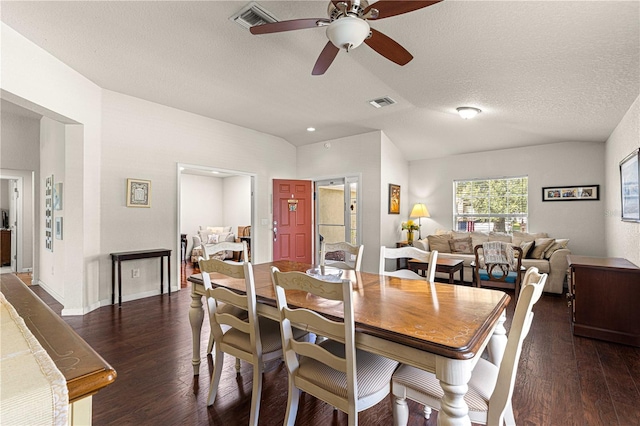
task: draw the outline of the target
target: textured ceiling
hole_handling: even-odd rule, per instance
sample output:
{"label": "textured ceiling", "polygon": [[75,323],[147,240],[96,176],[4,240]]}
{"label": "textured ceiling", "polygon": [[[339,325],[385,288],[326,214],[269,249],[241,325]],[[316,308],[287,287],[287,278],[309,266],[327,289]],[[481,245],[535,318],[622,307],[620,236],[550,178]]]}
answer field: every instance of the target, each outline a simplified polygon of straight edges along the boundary
{"label": "textured ceiling", "polygon": [[[435,158],[455,154],[568,141],[605,141],[640,92],[640,1],[446,1],[424,9],[371,23],[372,27],[392,37],[414,55],[414,60],[404,67],[395,65],[364,45],[349,53],[341,52],[324,76],[311,76],[312,66],[327,40],[322,28],[257,36],[227,19],[247,4],[243,1],[111,2],[77,1],[68,2],[2,1],[2,21],[105,89],[111,90],[279,136],[297,146],[382,129],[408,159]],[[259,1],[280,20],[326,16],[327,1]],[[466,104],[484,110],[475,120],[464,121],[457,116],[455,108]],[[379,110],[372,107],[366,101],[383,96],[390,96],[399,103]],[[305,131],[310,125],[318,129],[313,134]]]}

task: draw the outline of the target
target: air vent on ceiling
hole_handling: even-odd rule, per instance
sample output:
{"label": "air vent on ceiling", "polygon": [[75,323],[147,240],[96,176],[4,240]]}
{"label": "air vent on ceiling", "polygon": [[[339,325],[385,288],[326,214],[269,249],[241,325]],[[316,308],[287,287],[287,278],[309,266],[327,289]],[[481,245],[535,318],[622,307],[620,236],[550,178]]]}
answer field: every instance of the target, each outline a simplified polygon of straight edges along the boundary
{"label": "air vent on ceiling", "polygon": [[276,17],[257,3],[255,2],[250,2],[237,13],[230,17],[229,19],[248,29],[253,26],[269,23],[278,22]]}
{"label": "air vent on ceiling", "polygon": [[383,97],[381,98],[375,99],[368,101],[370,104],[376,108],[379,108],[388,106],[392,105],[396,103],[396,101],[389,97]]}

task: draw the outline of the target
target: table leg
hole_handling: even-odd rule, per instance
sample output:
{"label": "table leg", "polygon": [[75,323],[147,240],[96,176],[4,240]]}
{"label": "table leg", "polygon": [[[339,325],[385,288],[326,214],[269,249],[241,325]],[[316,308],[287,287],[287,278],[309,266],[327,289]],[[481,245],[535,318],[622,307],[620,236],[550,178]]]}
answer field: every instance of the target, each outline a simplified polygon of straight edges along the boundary
{"label": "table leg", "polygon": [[200,357],[200,351],[201,331],[204,318],[204,312],[201,295],[197,294],[192,290],[192,294],[191,295],[192,301],[190,305],[189,318],[192,330],[192,334],[193,354],[192,363],[194,371],[194,376],[199,375]]}
{"label": "table leg", "polygon": [[161,291],[160,293],[162,296],[163,292],[164,274],[164,266],[163,264],[164,256],[160,256],[160,276],[161,280],[160,287]]}
{"label": "table leg", "polygon": [[121,261],[119,258],[117,263],[118,263],[117,267],[118,271],[118,299],[119,307],[121,307],[122,299],[122,295],[121,284],[122,280],[121,273],[122,268],[121,267]]}
{"label": "table leg", "polygon": [[115,304],[115,261],[116,260],[112,259],[112,305]]}
{"label": "table leg", "polygon": [[460,270],[460,284],[464,284],[464,264]]}
{"label": "table leg", "polygon": [[494,365],[499,366],[501,362],[506,349],[507,341],[506,330],[504,326],[506,319],[506,311],[503,311],[497,323],[493,333],[487,345],[487,350],[489,357],[489,361],[493,363]]}
{"label": "table leg", "polygon": [[454,283],[454,273],[455,273],[453,269],[450,269],[449,272],[449,283],[452,284]]}
{"label": "table leg", "polygon": [[167,265],[168,283],[168,293],[170,297],[171,295],[171,277],[170,258],[170,253],[167,257]]}
{"label": "table leg", "polygon": [[471,360],[460,360],[448,359],[438,356],[436,360],[436,375],[444,392],[444,396],[442,400],[440,412],[438,414],[437,425],[471,426],[471,422],[468,413],[469,409],[464,397],[468,390],[468,383],[471,377],[472,367]]}

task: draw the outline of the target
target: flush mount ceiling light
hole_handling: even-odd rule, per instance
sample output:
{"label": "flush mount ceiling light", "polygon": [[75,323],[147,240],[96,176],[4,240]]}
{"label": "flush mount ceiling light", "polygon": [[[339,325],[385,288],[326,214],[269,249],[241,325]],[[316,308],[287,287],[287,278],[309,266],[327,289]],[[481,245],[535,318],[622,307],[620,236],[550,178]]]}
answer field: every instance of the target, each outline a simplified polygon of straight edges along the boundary
{"label": "flush mount ceiling light", "polygon": [[478,114],[482,112],[480,109],[472,107],[459,107],[456,109],[461,117],[461,118],[466,119],[464,120],[473,118]]}
{"label": "flush mount ceiling light", "polygon": [[309,132],[314,132],[316,129],[313,127],[308,127],[306,130]]}

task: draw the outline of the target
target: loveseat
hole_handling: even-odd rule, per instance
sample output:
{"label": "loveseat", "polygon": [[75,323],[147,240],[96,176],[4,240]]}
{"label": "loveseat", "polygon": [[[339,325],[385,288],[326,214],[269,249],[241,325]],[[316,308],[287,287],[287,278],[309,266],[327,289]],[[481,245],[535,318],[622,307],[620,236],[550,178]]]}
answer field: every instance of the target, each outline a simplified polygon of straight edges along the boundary
{"label": "loveseat", "polygon": [[[541,273],[547,273],[548,277],[543,291],[551,293],[562,294],[568,266],[567,255],[572,254],[568,248],[568,239],[557,239],[551,238],[545,233],[529,233],[514,231],[513,235],[496,232],[473,232],[439,231],[434,235],[430,235],[423,239],[414,241],[414,246],[426,251],[438,250],[440,258],[447,258],[460,259],[464,261],[464,282],[473,282],[473,269],[470,264],[475,260],[473,252],[474,247],[488,241],[501,241],[508,242],[523,249],[523,257],[522,264],[525,268],[537,267]],[[436,273],[437,277],[445,278],[444,274]]]}
{"label": "loveseat", "polygon": [[[230,242],[236,242],[236,235],[231,231],[232,227],[218,227],[200,226],[197,234],[193,236],[193,246],[191,254],[191,262],[197,264],[201,256],[203,256],[203,249],[202,244],[214,244],[225,241]],[[222,260],[233,258],[233,252],[227,251],[221,259]]]}

